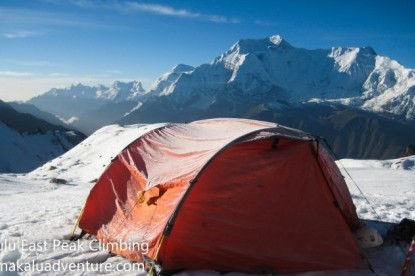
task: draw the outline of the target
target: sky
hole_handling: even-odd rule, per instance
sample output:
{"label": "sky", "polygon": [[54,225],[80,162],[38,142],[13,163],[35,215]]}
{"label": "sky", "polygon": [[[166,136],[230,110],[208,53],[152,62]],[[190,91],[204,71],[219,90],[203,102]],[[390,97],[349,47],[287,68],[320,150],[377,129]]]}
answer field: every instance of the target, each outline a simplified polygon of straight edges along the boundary
{"label": "sky", "polygon": [[372,46],[379,55],[391,57],[410,69],[415,67],[415,0],[346,1],[302,0],[280,1],[268,0],[171,0],[167,1],[123,0],[0,0],[0,99],[4,101],[27,100],[54,87],[65,87],[73,84],[82,83],[90,85],[101,84],[109,85],[116,80],[127,81],[138,80],[148,89],[157,78],[174,66],[181,63],[197,66],[210,62],[242,38],[263,38],[278,34],[294,46],[309,49],[339,47],[357,47]]}

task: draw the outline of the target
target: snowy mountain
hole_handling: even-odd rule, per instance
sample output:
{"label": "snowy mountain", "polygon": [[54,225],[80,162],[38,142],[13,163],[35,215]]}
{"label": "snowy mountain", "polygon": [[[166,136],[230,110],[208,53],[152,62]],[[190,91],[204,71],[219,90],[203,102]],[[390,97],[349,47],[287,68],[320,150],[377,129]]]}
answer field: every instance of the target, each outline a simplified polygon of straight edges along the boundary
{"label": "snowy mountain", "polygon": [[69,150],[85,138],[84,134],[54,125],[28,114],[19,113],[4,102],[0,101],[0,135],[1,139],[0,148],[0,172],[27,172],[60,155]]}
{"label": "snowy mountain", "polygon": [[[361,158],[396,158],[404,148],[415,142],[411,133],[415,124],[415,70],[405,68],[396,61],[377,55],[372,47],[354,48],[334,47],[330,49],[321,49],[311,50],[295,47],[277,35],[262,39],[242,39],[210,63],[194,67],[182,64],[176,66],[158,78],[149,90],[145,91],[139,82],[124,83],[116,82],[110,87],[100,86],[93,87],[78,85],[63,89],[54,89],[29,101],[39,108],[60,116],[73,126],[89,134],[100,127],[115,122],[126,124],[163,122],[181,122],[214,117],[233,117],[256,118],[278,122],[283,109],[287,114],[299,115],[283,122],[290,126],[297,127],[296,117],[303,117],[303,125],[313,125],[312,121],[319,120],[328,124],[324,131],[310,128],[310,132],[325,135],[333,142],[340,134],[338,127],[331,125],[329,118],[337,115],[335,107],[331,113],[326,111],[333,106],[345,106],[353,111],[343,113],[342,121],[346,120],[345,114],[358,114],[367,122],[376,121],[378,126],[374,132],[365,131],[365,140],[375,141],[379,137],[392,137],[386,148],[379,146],[356,152],[355,143],[341,143],[334,148],[340,157]],[[318,119],[314,108],[310,109],[308,103],[313,104],[325,109],[323,118]],[[350,136],[357,131],[341,131],[344,140],[358,140]],[[396,127],[392,121],[388,121],[389,129],[381,126],[386,116],[395,120]],[[303,104],[305,108],[297,108]],[[400,133],[398,138],[394,133]]]}
{"label": "snowy mountain", "polygon": [[[59,117],[64,122],[88,134],[102,126],[110,123],[117,119],[136,106],[138,101],[146,92],[143,88],[141,82],[134,81],[126,83],[116,81],[109,87],[101,85],[93,86],[89,86],[81,84],[73,85],[66,88],[54,88],[47,92],[31,99],[27,103],[32,104],[42,110],[53,114]],[[100,111],[104,108],[109,112],[110,116],[100,116]],[[108,108],[112,105],[116,106],[113,108]],[[94,112],[99,114],[94,116]]]}
{"label": "snowy mountain", "polygon": [[[225,53],[215,59],[209,64],[204,64],[195,68],[188,68],[178,75],[174,69],[163,75],[162,80],[172,80],[168,82],[157,81],[146,95],[153,95],[118,122],[123,123],[174,121],[181,122],[204,118],[221,117],[236,117],[255,118],[283,123],[290,126],[301,128],[328,138],[339,157],[360,158],[389,158],[398,157],[406,146],[415,142],[414,132],[415,118],[415,70],[405,68],[397,62],[377,55],[371,47],[357,48],[338,48],[310,50],[294,47],[279,36],[274,36],[260,40],[248,39],[240,40]],[[362,122],[366,122],[368,129],[362,132]],[[352,110],[349,112],[337,112],[338,108]],[[340,129],[340,125],[345,127],[348,120],[347,129]],[[317,128],[316,121],[320,121]]]}
{"label": "snowy mountain", "polygon": [[[278,35],[263,39],[244,39],[239,41],[225,53],[215,59],[209,64],[203,64],[194,69],[190,68],[178,76],[174,70],[163,75],[163,79],[173,78],[175,81],[168,83],[158,81],[148,93],[160,97],[166,97],[159,102],[166,102],[172,112],[188,109],[195,109],[204,112],[221,108],[226,112],[238,116],[259,103],[270,103],[280,101],[295,103],[308,101],[335,102],[379,113],[388,113],[400,116],[409,120],[415,120],[415,70],[405,68],[397,62],[377,55],[371,47],[357,48],[346,48],[338,47],[326,50],[321,49],[311,50],[294,47]],[[144,109],[146,104],[154,104],[154,100],[143,104],[139,109],[128,114],[135,119],[125,118],[126,121],[146,120],[140,113],[140,109]]]}
{"label": "snowy mountain", "polygon": [[150,88],[151,93],[149,93],[150,95],[155,96],[161,96],[170,94],[172,92],[172,88],[174,88],[174,84],[181,75],[182,73],[184,74],[191,73],[194,69],[194,67],[187,65],[183,64],[179,64],[174,67],[169,71],[159,77],[153,85],[151,89]]}

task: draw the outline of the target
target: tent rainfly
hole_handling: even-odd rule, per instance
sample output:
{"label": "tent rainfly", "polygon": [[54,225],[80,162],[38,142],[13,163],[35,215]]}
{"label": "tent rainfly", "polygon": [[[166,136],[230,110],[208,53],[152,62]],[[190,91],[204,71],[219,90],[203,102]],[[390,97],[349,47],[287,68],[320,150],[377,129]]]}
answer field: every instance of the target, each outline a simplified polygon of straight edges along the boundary
{"label": "tent rainfly", "polygon": [[288,273],[329,270],[367,269],[352,232],[360,225],[351,196],[342,176],[333,159],[317,138],[304,132],[268,122],[240,119],[210,119],[184,124],[167,124],[148,131],[122,150],[100,177],[90,192],[79,220],[79,227],[86,233],[92,234],[103,243],[130,244],[137,245],[114,248],[112,252],[138,262],[146,262],[168,271],[207,269],[221,271]]}

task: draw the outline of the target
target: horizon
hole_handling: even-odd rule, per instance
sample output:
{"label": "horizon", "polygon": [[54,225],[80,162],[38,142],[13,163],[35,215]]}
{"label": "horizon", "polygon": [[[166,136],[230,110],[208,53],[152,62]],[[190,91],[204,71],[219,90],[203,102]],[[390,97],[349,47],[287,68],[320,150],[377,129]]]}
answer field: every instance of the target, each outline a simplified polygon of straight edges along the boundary
{"label": "horizon", "polygon": [[287,3],[277,3],[273,1],[262,1],[260,5],[250,1],[232,1],[222,2],[215,0],[208,3],[200,1],[166,1],[82,0],[23,0],[0,4],[0,99],[4,101],[24,101],[54,88],[61,88],[80,83],[87,85],[109,85],[115,81],[129,82],[134,80],[142,82],[147,90],[159,76],[178,64],[187,64],[195,67],[209,62],[226,51],[240,39],[259,39],[278,34],[295,47],[310,49],[329,49],[333,47],[360,47],[371,46],[378,54],[395,60],[407,68],[415,68],[415,20],[411,13],[415,7],[415,3],[404,0],[396,2],[382,1],[374,3],[364,3],[349,0],[346,4],[328,5],[323,1],[308,2],[304,0]]}

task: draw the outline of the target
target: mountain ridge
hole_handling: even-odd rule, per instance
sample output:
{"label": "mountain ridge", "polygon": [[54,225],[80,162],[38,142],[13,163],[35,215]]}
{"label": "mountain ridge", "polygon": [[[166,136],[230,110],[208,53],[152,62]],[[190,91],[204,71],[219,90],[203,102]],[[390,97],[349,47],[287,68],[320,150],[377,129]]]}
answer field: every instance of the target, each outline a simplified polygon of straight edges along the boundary
{"label": "mountain ridge", "polygon": [[[329,49],[317,49],[311,50],[295,47],[280,36],[276,35],[261,39],[242,39],[231,46],[229,50],[216,57],[210,62],[195,67],[183,64],[179,64],[160,76],[148,90],[140,89],[133,92],[118,82],[118,94],[122,95],[120,102],[108,92],[104,101],[97,101],[90,98],[79,101],[73,98],[65,98],[64,104],[72,109],[76,106],[78,112],[62,116],[73,118],[74,126],[83,126],[90,133],[101,126],[116,122],[123,124],[167,122],[181,122],[214,117],[247,117],[257,113],[257,107],[266,106],[269,115],[276,113],[282,105],[301,105],[309,103],[315,103],[320,105],[341,104],[352,110],[358,109],[376,114],[381,117],[386,116],[415,125],[415,70],[406,68],[397,62],[387,57],[379,56],[372,47],[333,47]],[[38,96],[37,101],[44,99],[44,106],[52,105],[47,96]],[[59,108],[64,103],[58,103],[53,106]],[[346,157],[367,156],[359,152],[359,156],[343,156]],[[308,107],[297,111],[308,112]]]}

